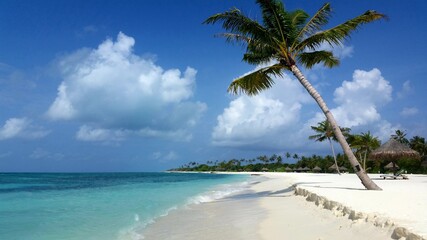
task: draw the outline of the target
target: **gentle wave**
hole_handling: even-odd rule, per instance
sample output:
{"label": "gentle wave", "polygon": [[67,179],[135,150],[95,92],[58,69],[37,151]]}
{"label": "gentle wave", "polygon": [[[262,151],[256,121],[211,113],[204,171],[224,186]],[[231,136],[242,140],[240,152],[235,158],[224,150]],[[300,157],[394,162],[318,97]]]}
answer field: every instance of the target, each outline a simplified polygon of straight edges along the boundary
{"label": "gentle wave", "polygon": [[145,222],[139,222],[138,218],[137,224],[130,228],[120,234],[119,240],[140,240],[144,239],[143,232],[148,226],[155,223],[157,219],[168,216],[170,212],[181,209],[185,209],[194,205],[216,201],[226,198],[249,189],[249,187],[254,183],[253,179],[252,181],[245,180],[247,181],[233,183],[229,184],[222,184],[217,186],[210,190],[205,192],[189,198],[183,205],[179,206],[175,206],[168,209],[158,216],[154,218],[150,219]]}
{"label": "gentle wave", "polygon": [[197,204],[215,201],[221,199],[225,198],[234,194],[244,191],[248,189],[251,183],[248,181],[243,181],[245,182],[230,184],[223,184],[212,190],[208,192],[206,192],[196,196],[189,199],[188,204]]}

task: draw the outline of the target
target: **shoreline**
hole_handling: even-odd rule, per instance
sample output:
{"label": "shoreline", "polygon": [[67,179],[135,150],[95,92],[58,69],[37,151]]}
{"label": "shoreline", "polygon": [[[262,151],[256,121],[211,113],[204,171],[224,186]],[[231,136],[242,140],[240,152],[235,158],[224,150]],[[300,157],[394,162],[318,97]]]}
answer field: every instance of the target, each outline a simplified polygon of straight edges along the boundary
{"label": "shoreline", "polygon": [[[365,190],[354,174],[342,174],[280,173],[242,173],[214,172],[220,174],[257,174],[253,178],[264,178],[245,192],[207,203],[191,206],[187,209],[178,210],[165,217],[159,219],[146,229],[147,239],[155,239],[156,232],[165,231],[174,238],[167,237],[162,239],[267,239],[283,239],[283,230],[287,229],[297,239],[401,239],[427,239],[427,195],[425,191],[427,184],[427,175],[409,175],[409,180],[382,180],[374,174],[370,176],[385,190],[381,191],[369,191]],[[183,231],[169,228],[174,219],[179,220],[177,228],[188,229]],[[304,230],[308,222],[314,222],[309,226],[312,230],[308,232]],[[191,215],[199,215],[195,220]],[[214,231],[210,226],[216,226]],[[194,232],[194,228],[201,229]],[[321,229],[329,229],[327,232]]]}

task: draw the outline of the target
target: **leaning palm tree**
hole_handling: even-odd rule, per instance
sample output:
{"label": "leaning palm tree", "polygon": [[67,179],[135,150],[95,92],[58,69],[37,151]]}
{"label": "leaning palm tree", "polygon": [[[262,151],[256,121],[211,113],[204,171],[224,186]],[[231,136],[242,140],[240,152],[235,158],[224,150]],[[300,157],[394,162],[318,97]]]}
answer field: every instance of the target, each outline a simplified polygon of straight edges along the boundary
{"label": "leaning palm tree", "polygon": [[329,3],[325,4],[310,18],[308,14],[302,10],[287,11],[280,0],[256,0],[262,11],[262,24],[246,16],[241,11],[235,8],[225,12],[216,14],[208,18],[204,23],[209,24],[222,23],[222,27],[228,32],[219,35],[225,37],[227,41],[240,43],[247,47],[243,57],[244,61],[254,65],[263,66],[252,72],[234,80],[227,90],[235,94],[242,92],[251,95],[257,95],[260,91],[270,88],[274,83],[273,77],[282,77],[284,71],[290,71],[296,77],[318,104],[333,128],[338,141],[342,147],[357,175],[367,189],[380,190],[378,186],[370,179],[360,166],[332,114],[318,92],[309,82],[302,73],[297,63],[309,69],[317,64],[322,64],[328,67],[338,66],[339,61],[331,51],[317,49],[323,44],[326,43],[332,46],[343,44],[349,37],[351,33],[357,30],[360,26],[385,17],[386,16],[375,11],[368,11],[331,29],[321,30],[328,22],[331,15],[331,8]]}
{"label": "leaning palm tree", "polygon": [[[337,141],[337,138],[336,138],[332,127],[330,123],[326,120],[325,121],[319,122],[317,126],[311,126],[312,130],[314,130],[317,134],[309,136],[309,139],[314,140],[319,142],[323,142],[324,140],[328,140],[333,154],[334,159],[337,172],[340,174],[339,168],[337,162],[335,151],[333,146],[332,141]],[[350,128],[340,128],[341,132],[346,136],[348,136],[350,131]]]}

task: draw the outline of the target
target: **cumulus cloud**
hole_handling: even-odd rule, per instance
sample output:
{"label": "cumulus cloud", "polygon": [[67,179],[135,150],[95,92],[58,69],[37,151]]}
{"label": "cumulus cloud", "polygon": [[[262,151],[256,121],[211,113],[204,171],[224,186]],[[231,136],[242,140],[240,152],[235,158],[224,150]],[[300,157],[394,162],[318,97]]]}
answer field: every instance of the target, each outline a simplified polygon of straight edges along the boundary
{"label": "cumulus cloud", "polygon": [[[370,71],[354,70],[352,81],[343,81],[342,85],[335,90],[334,95],[334,100],[337,105],[337,107],[330,109],[340,126],[352,128],[353,133],[370,130],[373,134],[377,136],[382,140],[388,139],[397,127],[382,118],[379,109],[388,103],[392,100],[392,87],[388,81],[382,76],[380,70],[375,68]],[[319,112],[316,116],[308,121],[304,127],[306,135],[309,131],[309,127],[317,124],[317,123],[325,120],[325,116]]]}
{"label": "cumulus cloud", "polygon": [[[241,96],[231,101],[229,105],[217,119],[217,124],[213,130],[212,135],[213,144],[220,146],[239,147],[270,147],[276,149],[293,148],[306,149],[317,149],[320,145],[308,140],[308,136],[314,134],[310,127],[317,125],[317,123],[325,120],[324,115],[317,110],[311,114],[307,111],[302,112],[303,107],[307,107],[307,103],[315,103],[297,81],[285,75],[284,79],[277,79],[277,86],[254,97]],[[380,108],[392,100],[392,88],[389,82],[383,77],[378,69],[372,69],[371,71],[355,70],[351,81],[345,81],[334,91],[334,101],[337,105],[331,110],[340,125],[353,128],[354,132],[369,130],[381,139],[387,139],[397,127],[381,118]]]}
{"label": "cumulus cloud", "polygon": [[109,39],[100,44],[97,49],[82,49],[61,59],[58,64],[63,80],[59,87],[57,96],[47,112],[47,116],[53,120],[76,120],[84,123],[77,134],[77,139],[88,141],[101,141],[109,139],[121,139],[128,134],[149,130],[158,133],[151,135],[169,135],[162,133],[167,133],[180,131],[188,133],[188,129],[195,125],[207,107],[205,103],[191,101],[195,85],[196,70],[190,67],[183,72],[177,69],[164,70],[152,60],[138,56],[133,53],[134,39],[119,32],[116,41]]}
{"label": "cumulus cloud", "polygon": [[392,100],[391,94],[392,92],[392,87],[389,82],[383,78],[380,71],[374,68],[370,71],[356,70],[354,72],[352,81],[344,81],[341,87],[337,88],[334,93],[334,100],[339,106],[332,110],[333,114],[342,126],[351,127],[362,125],[378,121],[381,119],[378,109]]}
{"label": "cumulus cloud", "polygon": [[0,129],[0,140],[4,140],[14,138],[18,138],[35,139],[45,137],[50,132],[38,126],[33,125],[31,120],[30,120],[26,118],[9,118],[5,123]]}
{"label": "cumulus cloud", "polygon": [[301,107],[303,103],[308,102],[310,98],[297,81],[285,76],[284,78],[276,79],[276,86],[256,96],[249,97],[245,95],[240,96],[231,102],[221,115],[217,116],[217,124],[214,128],[212,134],[213,144],[221,146],[271,145],[270,141],[266,142],[264,138],[274,138],[273,135],[282,134],[299,121]]}

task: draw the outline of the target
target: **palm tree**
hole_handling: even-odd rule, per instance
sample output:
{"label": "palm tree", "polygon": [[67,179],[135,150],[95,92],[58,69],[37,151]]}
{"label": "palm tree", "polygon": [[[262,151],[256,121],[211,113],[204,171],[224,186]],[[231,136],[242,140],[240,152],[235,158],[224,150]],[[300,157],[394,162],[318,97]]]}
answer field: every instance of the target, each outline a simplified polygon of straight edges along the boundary
{"label": "palm tree", "polygon": [[[367,133],[363,133],[363,132],[359,135],[355,135],[351,136],[349,140],[351,147],[356,149],[359,154],[359,156],[363,163],[363,168],[366,169],[366,160],[369,153],[373,150],[379,147],[381,144],[380,140],[372,135],[371,134],[369,130]],[[364,155],[364,157],[361,156],[362,152]]]}
{"label": "palm tree", "polygon": [[[310,136],[309,135],[309,139],[314,140],[319,142],[323,142],[324,140],[328,140],[332,151],[335,163],[336,169],[339,175],[340,174],[341,174],[338,166],[335,151],[332,142],[332,140],[337,141],[337,138],[336,138],[332,127],[330,123],[326,120],[324,121],[320,122],[319,121],[318,126],[311,126],[312,130],[314,130],[317,134]],[[341,128],[341,132],[347,137],[350,131],[350,128]]]}
{"label": "palm tree", "polygon": [[427,153],[427,143],[425,142],[425,138],[419,136],[415,136],[409,140],[409,145],[411,148],[411,149],[415,150],[420,153],[421,159],[424,159]]}
{"label": "palm tree", "polygon": [[405,131],[397,130],[396,129],[395,134],[392,135],[392,139],[393,138],[399,142],[403,144],[404,144],[408,145],[409,143],[408,139],[406,137],[407,133],[406,135]]}
{"label": "palm tree", "polygon": [[221,34],[227,41],[240,43],[246,46],[246,51],[243,57],[243,61],[256,65],[267,65],[236,79],[230,84],[228,91],[236,94],[241,92],[251,95],[257,95],[260,91],[270,88],[274,83],[273,77],[283,77],[283,71],[290,71],[299,81],[316,101],[330,123],[338,140],[349,160],[357,175],[367,189],[380,190],[378,186],[370,179],[360,166],[332,114],[321,96],[305,77],[300,70],[296,63],[308,68],[321,63],[327,67],[337,66],[340,62],[331,51],[317,49],[321,44],[326,43],[332,46],[343,44],[353,31],[359,29],[360,26],[385,17],[384,15],[372,10],[327,30],[321,30],[328,22],[331,15],[331,8],[329,3],[324,4],[310,19],[308,14],[302,10],[286,11],[282,2],[278,0],[256,0],[262,11],[262,24],[246,16],[241,11],[235,8],[225,12],[213,15],[203,22],[209,24],[222,23],[222,27],[229,32]]}

